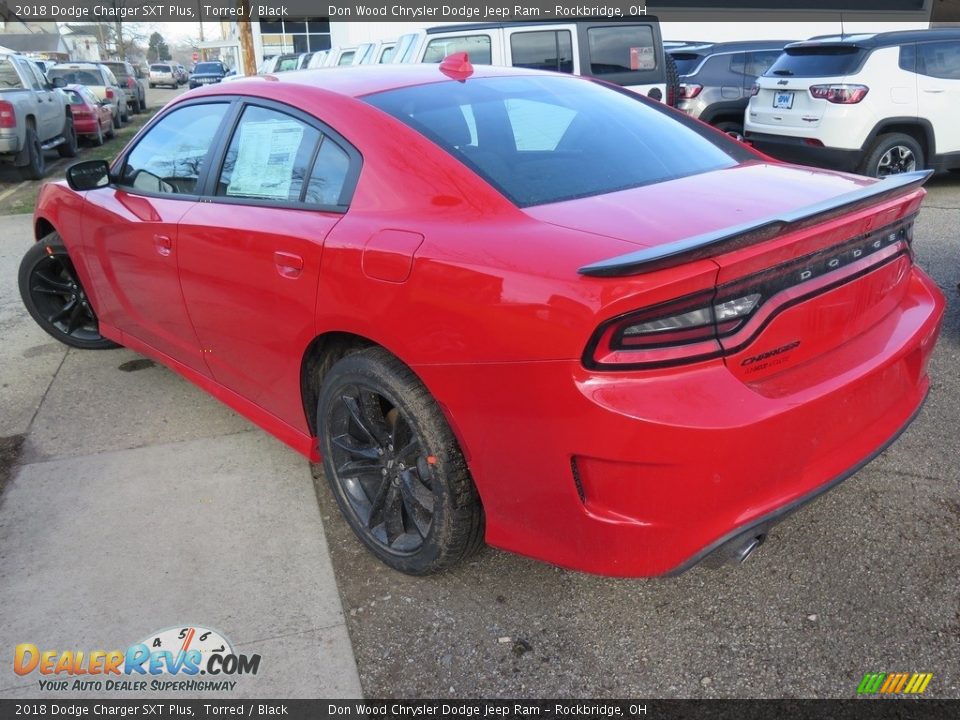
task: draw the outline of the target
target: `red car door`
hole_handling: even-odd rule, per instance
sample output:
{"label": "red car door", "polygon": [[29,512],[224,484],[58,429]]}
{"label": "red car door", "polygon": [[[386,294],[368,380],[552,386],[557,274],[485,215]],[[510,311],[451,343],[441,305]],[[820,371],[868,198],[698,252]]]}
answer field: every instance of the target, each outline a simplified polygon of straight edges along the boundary
{"label": "red car door", "polygon": [[205,169],[205,159],[229,104],[222,102],[183,107],[165,116],[144,135],[124,160],[118,181],[113,186],[88,192],[83,236],[92,270],[102,295],[100,312],[102,320],[160,352],[205,374],[209,374],[185,306],[178,273],[179,248],[178,222],[197,202],[197,183]]}
{"label": "red car door", "polygon": [[359,158],[301,113],[251,104],[245,107],[224,155],[221,172],[209,188],[211,198],[190,208],[179,223],[180,283],[211,373],[217,381],[290,424],[306,432],[300,389],[300,366],[303,353],[316,334],[315,313],[324,239],[346,210],[341,197],[351,170],[357,170]]}

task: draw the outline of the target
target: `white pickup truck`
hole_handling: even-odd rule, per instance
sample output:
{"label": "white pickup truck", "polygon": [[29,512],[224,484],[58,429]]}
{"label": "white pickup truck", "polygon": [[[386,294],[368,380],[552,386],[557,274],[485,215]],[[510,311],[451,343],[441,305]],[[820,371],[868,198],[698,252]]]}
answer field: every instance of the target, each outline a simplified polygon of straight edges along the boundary
{"label": "white pickup truck", "polygon": [[68,98],[60,89],[63,85],[63,80],[48,81],[40,69],[28,59],[16,54],[0,53],[0,162],[13,162],[24,179],[37,180],[43,177],[45,170],[44,151],[56,148],[61,157],[74,157],[77,152],[77,140],[73,125]]}

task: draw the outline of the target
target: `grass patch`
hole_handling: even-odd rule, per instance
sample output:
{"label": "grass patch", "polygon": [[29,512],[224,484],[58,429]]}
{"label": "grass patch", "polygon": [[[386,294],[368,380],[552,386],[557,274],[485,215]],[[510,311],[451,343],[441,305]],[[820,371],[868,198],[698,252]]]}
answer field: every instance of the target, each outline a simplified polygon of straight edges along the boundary
{"label": "grass patch", "polygon": [[[63,179],[66,168],[77,162],[98,159],[112,160],[133,136],[161,108],[151,108],[145,112],[131,117],[131,122],[116,131],[116,136],[99,147],[94,147],[82,140],[77,158],[53,160],[52,153],[48,154],[47,165],[55,165],[43,180],[29,182],[14,193],[0,201],[0,215],[33,213],[40,189],[44,183]],[[7,188],[0,184],[0,194]]]}

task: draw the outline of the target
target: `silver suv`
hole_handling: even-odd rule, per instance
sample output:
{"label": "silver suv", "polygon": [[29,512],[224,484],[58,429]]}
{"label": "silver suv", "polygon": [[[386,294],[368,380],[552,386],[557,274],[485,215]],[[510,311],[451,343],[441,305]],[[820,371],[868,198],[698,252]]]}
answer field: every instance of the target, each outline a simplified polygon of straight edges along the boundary
{"label": "silver suv", "polygon": [[676,63],[680,78],[680,87],[677,107],[688,114],[712,125],[737,138],[742,140],[744,115],[756,78],[764,73],[777,59],[789,41],[783,40],[698,44],[669,47],[668,52]]}

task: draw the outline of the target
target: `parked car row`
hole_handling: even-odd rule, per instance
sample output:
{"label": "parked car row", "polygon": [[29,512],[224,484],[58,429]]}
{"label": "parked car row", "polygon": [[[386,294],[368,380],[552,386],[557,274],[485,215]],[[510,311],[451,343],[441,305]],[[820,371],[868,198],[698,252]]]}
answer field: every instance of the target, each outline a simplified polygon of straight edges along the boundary
{"label": "parked car row", "polygon": [[924,30],[818,37],[799,42],[774,41],[705,44],[672,43],[668,51],[678,64],[681,76],[679,108],[779,159],[859,173],[877,177],[923,169],[946,170],[960,169],[960,31],[954,27]]}
{"label": "parked car row", "polygon": [[86,138],[99,145],[134,114],[146,110],[146,96],[139,70],[125,61],[45,63],[45,71],[35,60],[19,54],[0,53],[0,162],[12,163],[24,179],[41,179],[46,171],[45,151],[55,148],[63,158],[76,156],[78,137]]}

